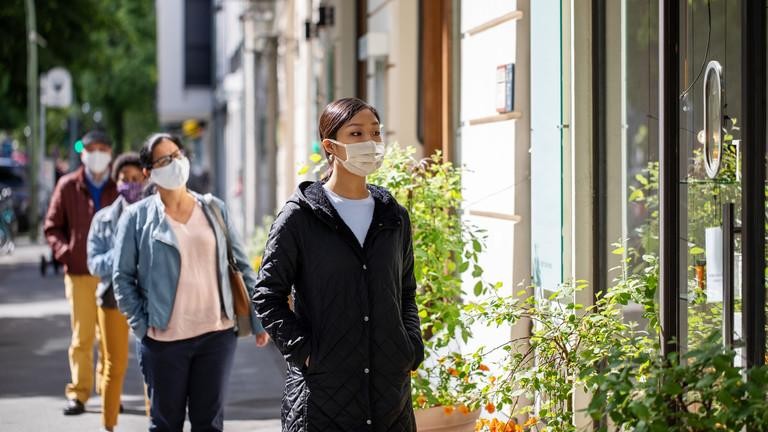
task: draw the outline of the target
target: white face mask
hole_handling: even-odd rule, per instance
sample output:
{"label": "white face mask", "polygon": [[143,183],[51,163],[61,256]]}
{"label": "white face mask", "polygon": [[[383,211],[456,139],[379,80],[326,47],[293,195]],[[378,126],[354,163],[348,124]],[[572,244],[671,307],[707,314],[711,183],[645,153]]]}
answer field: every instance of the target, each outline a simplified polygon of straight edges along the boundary
{"label": "white face mask", "polygon": [[363,142],[351,144],[347,144],[332,140],[328,140],[335,144],[345,148],[347,159],[336,158],[347,171],[358,176],[364,177],[373,173],[382,165],[385,151],[385,147],[384,143],[371,140]]}
{"label": "white face mask", "polygon": [[189,177],[190,167],[189,161],[185,156],[178,159],[174,159],[170,164],[160,168],[156,168],[151,171],[150,180],[160,187],[171,190],[180,188],[185,186]]}
{"label": "white face mask", "polygon": [[97,151],[82,151],[81,160],[87,169],[94,174],[101,174],[106,171],[111,161],[111,154],[107,152]]}

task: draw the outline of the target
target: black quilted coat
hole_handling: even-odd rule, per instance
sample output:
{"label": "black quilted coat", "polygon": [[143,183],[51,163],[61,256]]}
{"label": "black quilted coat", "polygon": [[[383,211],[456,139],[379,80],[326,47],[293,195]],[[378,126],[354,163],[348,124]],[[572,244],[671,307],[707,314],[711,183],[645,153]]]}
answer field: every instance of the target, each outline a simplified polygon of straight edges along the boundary
{"label": "black quilted coat", "polygon": [[[303,182],[283,208],[272,227],[264,254],[253,301],[264,326],[288,362],[286,386],[282,407],[283,432],[379,431],[405,432],[416,430],[411,402],[410,374],[423,360],[423,346],[416,303],[411,233],[408,213],[384,188],[368,186],[375,203],[374,214],[363,248],[325,196],[321,182]],[[288,296],[293,293],[293,310],[289,309]],[[309,356],[309,367],[304,365]]]}

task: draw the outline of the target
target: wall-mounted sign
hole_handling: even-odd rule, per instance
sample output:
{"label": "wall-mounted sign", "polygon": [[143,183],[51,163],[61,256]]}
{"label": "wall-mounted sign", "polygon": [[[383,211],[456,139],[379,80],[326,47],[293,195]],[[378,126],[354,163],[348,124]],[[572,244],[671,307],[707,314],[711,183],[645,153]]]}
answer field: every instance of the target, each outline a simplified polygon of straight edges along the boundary
{"label": "wall-mounted sign", "polygon": [[515,67],[514,63],[505,64],[497,66],[496,75],[496,111],[499,113],[505,113],[514,111],[514,85]]}
{"label": "wall-mounted sign", "polygon": [[704,77],[704,95],[703,99],[704,103],[704,149],[703,153],[705,169],[709,178],[715,178],[719,171],[721,163],[723,130],[722,125],[723,119],[722,110],[722,67],[718,61],[713,60],[708,63]]}
{"label": "wall-mounted sign", "polygon": [[73,98],[72,79],[70,74],[65,68],[57,67],[50,70],[47,74],[41,75],[40,80],[40,88],[41,92],[40,97],[41,103],[46,106],[56,108],[68,108],[72,103]]}

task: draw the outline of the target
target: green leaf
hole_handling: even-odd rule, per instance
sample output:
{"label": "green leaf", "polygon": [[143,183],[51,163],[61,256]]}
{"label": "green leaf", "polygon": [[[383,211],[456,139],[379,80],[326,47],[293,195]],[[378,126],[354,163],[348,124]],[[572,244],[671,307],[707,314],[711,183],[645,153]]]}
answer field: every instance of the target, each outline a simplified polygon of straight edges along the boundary
{"label": "green leaf", "polygon": [[634,189],[630,194],[628,197],[628,201],[631,202],[635,202],[643,200],[645,197],[645,195],[642,189]]}
{"label": "green leaf", "polygon": [[476,278],[480,277],[483,273],[483,269],[479,266],[475,265],[477,266],[474,266],[472,274],[472,277]]}
{"label": "green leaf", "polygon": [[636,402],[631,405],[631,410],[641,419],[648,419],[650,416],[650,412],[647,406],[643,405],[642,403]]}
{"label": "green leaf", "polygon": [[482,281],[479,281],[475,283],[474,288],[474,292],[475,296],[480,296],[483,292],[483,285]]}
{"label": "green leaf", "polygon": [[463,273],[467,271],[468,269],[470,264],[469,261],[462,261],[459,267],[459,273]]}
{"label": "green leaf", "polygon": [[689,249],[691,250],[689,251],[691,255],[699,255],[705,253],[705,251],[703,248],[696,246],[693,247]]}
{"label": "green leaf", "polygon": [[671,381],[666,381],[663,386],[663,390],[666,396],[671,398],[678,395],[682,391],[682,387],[677,382]]}

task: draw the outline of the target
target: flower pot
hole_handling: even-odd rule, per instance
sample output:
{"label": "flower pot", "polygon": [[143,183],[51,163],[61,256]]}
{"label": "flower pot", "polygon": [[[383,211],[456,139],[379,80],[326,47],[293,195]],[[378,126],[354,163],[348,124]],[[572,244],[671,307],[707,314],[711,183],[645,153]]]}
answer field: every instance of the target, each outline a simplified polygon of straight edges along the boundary
{"label": "flower pot", "polygon": [[458,409],[454,409],[451,414],[446,414],[445,407],[439,406],[425,409],[419,409],[415,410],[416,423],[418,432],[470,432],[474,430],[475,424],[480,414],[479,408],[466,414],[461,413]]}

